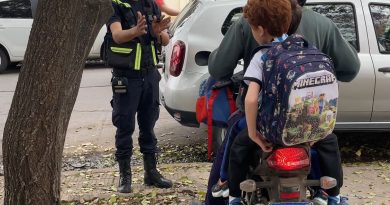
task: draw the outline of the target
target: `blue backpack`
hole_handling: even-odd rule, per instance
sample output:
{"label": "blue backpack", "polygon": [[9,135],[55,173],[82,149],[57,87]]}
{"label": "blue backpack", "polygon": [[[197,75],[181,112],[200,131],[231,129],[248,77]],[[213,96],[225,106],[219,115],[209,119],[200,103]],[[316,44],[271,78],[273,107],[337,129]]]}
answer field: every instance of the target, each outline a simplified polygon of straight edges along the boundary
{"label": "blue backpack", "polygon": [[202,82],[200,86],[199,92],[199,96],[196,103],[196,114],[198,122],[207,124],[208,128],[208,156],[211,160],[212,146],[212,126],[217,127],[226,128],[230,115],[237,110],[231,86],[232,81],[217,81],[211,77]]}
{"label": "blue backpack", "polygon": [[279,145],[286,146],[319,140],[326,137],[333,131],[336,121],[338,94],[338,86],[336,77],[334,73],[334,68],[333,63],[329,57],[313,46],[308,43],[302,36],[294,34],[288,37],[285,41],[267,46],[270,49],[262,56],[263,64],[263,85],[261,93],[262,97],[258,114],[257,124],[257,128],[264,137],[274,144]]}

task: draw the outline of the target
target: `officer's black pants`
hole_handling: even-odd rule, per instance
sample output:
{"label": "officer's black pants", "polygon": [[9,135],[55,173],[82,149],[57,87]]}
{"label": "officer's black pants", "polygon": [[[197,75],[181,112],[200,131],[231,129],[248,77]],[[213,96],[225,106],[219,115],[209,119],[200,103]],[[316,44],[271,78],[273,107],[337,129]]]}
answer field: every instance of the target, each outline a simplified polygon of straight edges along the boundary
{"label": "officer's black pants", "polygon": [[[247,130],[244,130],[236,137],[231,147],[230,153],[229,170],[229,192],[230,196],[237,197],[241,197],[241,191],[239,187],[240,183],[245,180],[248,172],[251,161],[260,147],[255,143],[251,140],[247,134]],[[317,149],[317,152],[319,157],[322,175],[325,176],[329,176],[337,179],[338,186],[334,188],[326,191],[330,196],[334,196],[338,195],[343,184],[343,173],[341,163],[340,155],[337,138],[336,134],[332,134],[322,140],[318,141],[313,147]]]}
{"label": "officer's black pants", "polygon": [[124,73],[124,77],[128,77],[128,82],[127,93],[123,94],[114,93],[112,103],[113,110],[112,115],[112,122],[117,129],[115,137],[116,153],[116,160],[127,159],[131,158],[133,146],[132,135],[135,129],[135,119],[136,113],[139,127],[139,137],[138,139],[141,153],[155,153],[157,141],[155,134],[153,130],[156,122],[159,117],[159,82],[161,78],[160,73],[155,69],[149,71],[145,78],[138,74],[139,71],[130,71]]}

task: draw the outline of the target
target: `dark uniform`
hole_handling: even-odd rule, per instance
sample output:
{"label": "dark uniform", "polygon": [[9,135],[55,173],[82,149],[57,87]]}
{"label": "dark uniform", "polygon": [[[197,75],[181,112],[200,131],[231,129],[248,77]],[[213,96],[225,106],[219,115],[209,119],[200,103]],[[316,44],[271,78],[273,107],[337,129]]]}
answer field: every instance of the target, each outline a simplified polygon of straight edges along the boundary
{"label": "dark uniform", "polygon": [[[121,179],[118,191],[123,192],[130,192],[131,181],[130,160],[133,148],[132,135],[135,129],[135,120],[136,112],[140,132],[138,138],[141,151],[144,155],[145,179],[146,184],[164,188],[172,186],[171,182],[163,178],[156,169],[156,159],[155,155],[157,140],[153,130],[156,122],[159,117],[159,83],[161,76],[156,67],[157,61],[155,43],[157,40],[152,35],[152,25],[153,16],[160,18],[161,12],[153,0],[113,0],[114,15],[112,16],[107,24],[108,30],[108,35],[111,35],[110,25],[115,22],[120,22],[124,31],[137,25],[137,12],[141,12],[145,17],[148,25],[147,34],[136,38],[132,40],[136,46],[130,50],[135,53],[134,65],[129,69],[117,68],[113,67],[113,76],[112,81],[120,79],[120,81],[126,85],[126,92],[122,93],[113,92],[113,97],[111,104],[113,108],[112,117],[113,124],[117,129],[115,137],[116,152],[115,155],[120,167]],[[127,188],[120,187],[127,184]],[[120,51],[124,48],[116,48]]]}

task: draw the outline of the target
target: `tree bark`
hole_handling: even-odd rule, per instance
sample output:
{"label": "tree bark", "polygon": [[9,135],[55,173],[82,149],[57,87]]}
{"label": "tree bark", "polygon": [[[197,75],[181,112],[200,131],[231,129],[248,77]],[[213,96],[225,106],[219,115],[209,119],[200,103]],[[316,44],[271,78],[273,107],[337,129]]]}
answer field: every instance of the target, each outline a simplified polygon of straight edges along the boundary
{"label": "tree bark", "polygon": [[3,141],[5,192],[4,205],[38,204],[43,205],[60,204],[60,184],[62,156],[65,138],[69,120],[78,93],[83,69],[86,58],[100,29],[112,13],[111,0],[79,0],[75,1],[63,0],[40,0],[38,6],[31,32],[23,66],[20,71],[19,78],[14,96],[5,127]]}

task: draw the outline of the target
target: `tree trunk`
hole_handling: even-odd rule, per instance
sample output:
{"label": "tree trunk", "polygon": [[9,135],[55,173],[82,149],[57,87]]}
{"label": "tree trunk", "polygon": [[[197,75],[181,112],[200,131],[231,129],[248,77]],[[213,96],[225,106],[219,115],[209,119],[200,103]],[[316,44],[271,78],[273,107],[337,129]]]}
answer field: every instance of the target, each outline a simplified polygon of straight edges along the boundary
{"label": "tree trunk", "polygon": [[62,156],[65,138],[69,120],[78,93],[85,60],[100,29],[112,13],[111,0],[79,0],[75,1],[63,0],[40,0],[38,5],[37,12],[32,28],[23,66],[20,72],[19,78],[11,107],[5,127],[3,141],[5,192],[4,205],[13,205],[35,204],[44,205],[60,204],[60,184]]}

